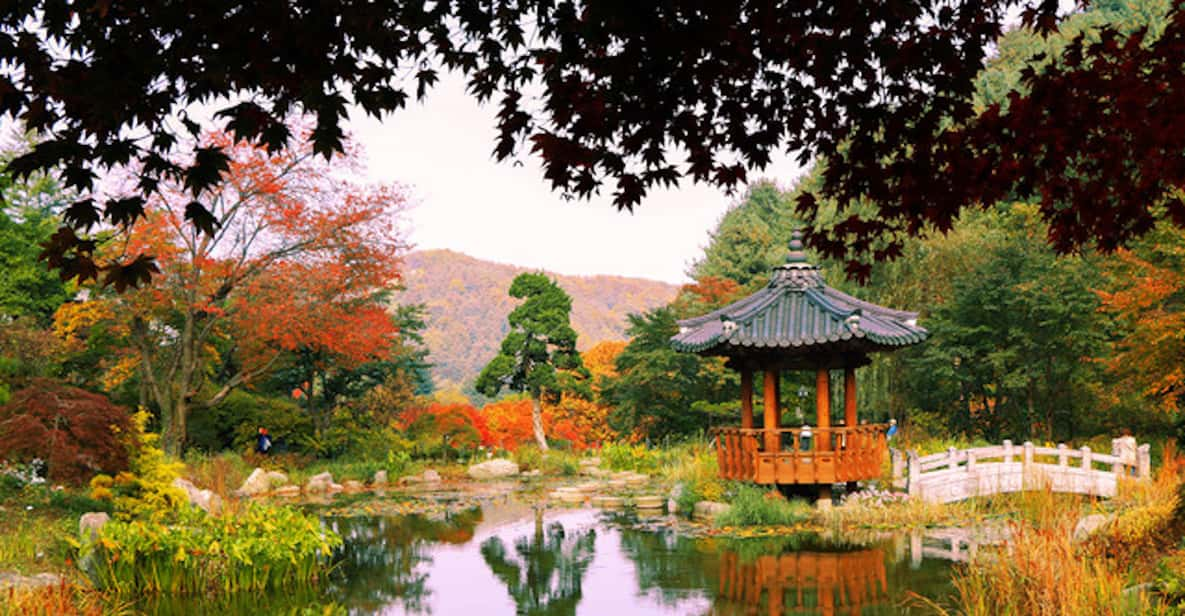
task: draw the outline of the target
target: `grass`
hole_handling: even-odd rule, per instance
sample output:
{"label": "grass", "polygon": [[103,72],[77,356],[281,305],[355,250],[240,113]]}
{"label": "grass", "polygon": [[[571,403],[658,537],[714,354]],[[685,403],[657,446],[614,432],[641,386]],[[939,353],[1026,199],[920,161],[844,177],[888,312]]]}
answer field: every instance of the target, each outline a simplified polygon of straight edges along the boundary
{"label": "grass", "polygon": [[[985,550],[968,566],[960,568],[953,577],[960,613],[975,616],[991,614],[1053,616],[1080,614],[1120,615],[1131,614],[1175,613],[1164,601],[1175,602],[1183,585],[1185,560],[1178,557],[1179,551],[1163,559],[1164,554],[1180,543],[1185,521],[1181,498],[1183,461],[1170,446],[1165,461],[1152,482],[1121,485],[1121,494],[1106,506],[1113,510],[1114,518],[1083,541],[1076,540],[1075,532],[1083,507],[1066,506],[1065,501],[1040,492],[1024,497],[1031,501],[1024,515],[1011,522],[1009,543],[995,550]],[[1155,577],[1158,595],[1149,592],[1146,583]]]}
{"label": "grass", "polygon": [[517,464],[522,472],[537,470],[543,475],[556,476],[573,476],[579,473],[581,454],[572,451],[553,448],[545,451],[533,444],[526,444],[518,447],[509,457]]}
{"label": "grass", "polygon": [[20,589],[10,588],[0,592],[0,616],[116,616],[132,613],[130,606],[125,603],[105,597],[96,592],[68,582],[61,584]]}
{"label": "grass", "polygon": [[65,539],[77,533],[77,514],[64,513],[49,507],[36,500],[34,505],[27,505],[27,501],[8,501],[4,504],[9,510],[0,515],[0,571],[11,571],[26,575],[46,572],[65,573],[72,569],[74,550]]}
{"label": "grass", "polygon": [[1076,517],[1067,517],[1052,526],[1040,527],[1027,522],[1014,523],[1009,541],[1002,549],[978,558],[972,565],[958,569],[953,578],[961,613],[971,616],[1002,615],[1065,616],[1088,614],[1104,616],[1154,613],[1155,606],[1147,593],[1124,591],[1135,584],[1128,573],[1111,561],[1088,557],[1073,540]]}
{"label": "grass", "polygon": [[730,500],[730,509],[716,517],[715,524],[719,527],[780,526],[793,526],[808,520],[813,516],[814,508],[803,500],[787,500],[775,492],[752,486],[745,485],[736,487],[736,492]]}

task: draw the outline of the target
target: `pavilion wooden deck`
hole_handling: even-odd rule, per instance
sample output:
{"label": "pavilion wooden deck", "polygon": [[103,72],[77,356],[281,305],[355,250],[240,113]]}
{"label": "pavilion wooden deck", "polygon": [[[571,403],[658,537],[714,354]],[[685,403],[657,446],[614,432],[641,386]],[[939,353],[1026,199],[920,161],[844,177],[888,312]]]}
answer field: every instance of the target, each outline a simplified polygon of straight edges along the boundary
{"label": "pavilion wooden deck", "polygon": [[811,428],[809,439],[802,439],[802,428],[752,429],[730,427],[713,430],[717,440],[717,460],[721,478],[750,481],[763,485],[818,484],[831,484],[873,479],[879,477],[888,453],[886,438],[888,425],[880,424],[850,427]]}

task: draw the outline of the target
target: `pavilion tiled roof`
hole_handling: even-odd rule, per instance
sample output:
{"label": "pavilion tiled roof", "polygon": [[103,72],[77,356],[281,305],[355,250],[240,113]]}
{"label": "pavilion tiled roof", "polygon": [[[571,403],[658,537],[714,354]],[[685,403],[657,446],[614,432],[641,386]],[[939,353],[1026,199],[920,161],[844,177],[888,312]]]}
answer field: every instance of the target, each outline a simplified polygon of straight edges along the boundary
{"label": "pavilion tiled roof", "polygon": [[886,350],[918,343],[928,337],[928,332],[917,324],[917,313],[891,309],[860,300],[826,285],[817,267],[808,263],[802,250],[801,233],[795,232],[788,261],[775,269],[770,282],[766,287],[750,296],[700,317],[679,321],[680,332],[671,339],[672,347],[679,351],[716,355],[733,355],[749,350],[784,351],[788,354],[803,355],[835,349],[870,351]]}

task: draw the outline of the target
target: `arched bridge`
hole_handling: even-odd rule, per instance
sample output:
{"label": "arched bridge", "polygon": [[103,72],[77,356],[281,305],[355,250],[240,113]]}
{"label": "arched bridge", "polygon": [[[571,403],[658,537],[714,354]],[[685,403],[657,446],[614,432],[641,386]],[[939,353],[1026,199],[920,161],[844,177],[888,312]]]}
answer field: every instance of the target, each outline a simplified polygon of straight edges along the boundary
{"label": "arched bridge", "polygon": [[924,456],[892,450],[894,486],[907,489],[910,496],[932,502],[953,502],[973,497],[1029,490],[1050,489],[1055,492],[1111,497],[1115,496],[1121,476],[1147,480],[1151,473],[1150,445],[1138,445],[1135,462],[1122,460],[1118,455],[1118,439],[1114,440],[1111,454],[1093,453],[1089,447],[1070,449],[1063,444],[1054,447],[1038,447],[1028,441],[1018,448],[1006,439],[1002,445],[959,450],[951,447],[947,452]]}

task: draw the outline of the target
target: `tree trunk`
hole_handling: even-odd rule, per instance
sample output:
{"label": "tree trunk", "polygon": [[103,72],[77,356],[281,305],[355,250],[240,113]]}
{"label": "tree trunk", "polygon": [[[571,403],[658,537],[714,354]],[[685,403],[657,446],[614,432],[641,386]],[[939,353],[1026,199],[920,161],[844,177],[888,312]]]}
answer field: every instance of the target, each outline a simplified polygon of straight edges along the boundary
{"label": "tree trunk", "polygon": [[541,450],[547,451],[549,448],[544,432],[542,420],[542,411],[540,399],[534,396],[532,398],[532,419],[535,438]]}

